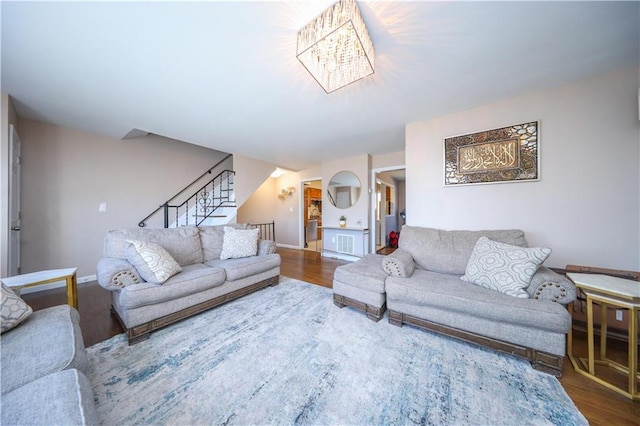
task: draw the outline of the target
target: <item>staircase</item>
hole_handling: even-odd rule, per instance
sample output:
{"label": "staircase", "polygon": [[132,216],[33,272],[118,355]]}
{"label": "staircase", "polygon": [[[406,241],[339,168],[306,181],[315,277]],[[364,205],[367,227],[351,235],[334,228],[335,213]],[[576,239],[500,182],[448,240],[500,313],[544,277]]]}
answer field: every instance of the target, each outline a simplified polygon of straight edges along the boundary
{"label": "staircase", "polygon": [[220,169],[225,161],[231,157],[231,153],[195,180],[148,215],[138,223],[138,227],[144,227],[152,216],[162,212],[164,227],[219,225],[235,221],[237,210],[235,196],[233,188],[235,172],[227,169],[220,171],[215,177],[208,179],[209,175],[214,174],[215,169]]}
{"label": "staircase", "polygon": [[229,170],[224,170],[200,188],[192,195],[180,204],[172,205],[167,203],[163,206],[165,227],[194,226],[216,225],[228,223],[235,220],[237,209],[233,187],[233,179],[236,172]]}

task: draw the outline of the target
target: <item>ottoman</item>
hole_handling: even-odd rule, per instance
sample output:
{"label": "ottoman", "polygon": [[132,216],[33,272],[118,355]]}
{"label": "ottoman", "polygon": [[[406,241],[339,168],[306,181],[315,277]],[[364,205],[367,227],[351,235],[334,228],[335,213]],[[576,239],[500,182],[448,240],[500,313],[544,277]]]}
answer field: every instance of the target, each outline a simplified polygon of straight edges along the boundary
{"label": "ottoman", "polygon": [[337,267],[334,273],[333,286],[333,296],[334,304],[339,307],[349,306],[364,312],[368,318],[376,322],[381,319],[386,308],[385,280],[388,275],[382,268],[382,260],[386,256],[375,254],[368,254],[354,263]]}

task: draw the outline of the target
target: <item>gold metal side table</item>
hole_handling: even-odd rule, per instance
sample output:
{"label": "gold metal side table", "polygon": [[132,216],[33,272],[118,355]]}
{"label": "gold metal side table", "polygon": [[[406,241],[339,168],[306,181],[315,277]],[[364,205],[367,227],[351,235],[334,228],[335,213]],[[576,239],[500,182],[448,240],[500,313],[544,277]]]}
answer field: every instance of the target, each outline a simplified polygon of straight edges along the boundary
{"label": "gold metal side table", "polygon": [[[572,353],[572,341],[568,342],[568,355],[575,370],[579,373],[614,391],[634,400],[640,400],[640,394],[638,390],[638,381],[640,377],[638,370],[638,314],[640,310],[640,282],[599,274],[568,273],[567,277],[586,295],[587,318],[588,360],[577,360]],[[607,328],[607,321],[606,314],[608,305],[610,305],[628,310],[628,365],[625,366],[607,358],[606,350]],[[628,375],[628,389],[624,390],[596,376],[595,364],[608,366]],[[594,346],[593,301],[599,302],[601,306],[600,345],[600,356],[598,360],[595,359]]]}
{"label": "gold metal side table", "polygon": [[7,286],[18,290],[22,288],[26,288],[66,280],[68,304],[77,309],[78,307],[77,284],[77,280],[76,276],[77,268],[66,268],[62,269],[48,270],[30,273],[3,278],[0,280]]}

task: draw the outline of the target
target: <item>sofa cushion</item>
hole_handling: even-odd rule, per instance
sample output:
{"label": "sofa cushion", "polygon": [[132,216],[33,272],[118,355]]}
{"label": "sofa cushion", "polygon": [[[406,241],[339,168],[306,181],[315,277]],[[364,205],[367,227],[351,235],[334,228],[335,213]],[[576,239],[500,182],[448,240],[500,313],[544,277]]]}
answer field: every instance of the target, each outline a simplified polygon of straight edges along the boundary
{"label": "sofa cushion", "polygon": [[382,263],[383,270],[389,275],[401,277],[410,277],[413,273],[415,268],[415,264],[411,255],[407,252],[401,249],[396,249],[393,253],[383,258]]}
{"label": "sofa cushion", "polygon": [[246,229],[247,224],[230,223],[225,225],[205,226],[199,227],[201,244],[203,255],[203,261],[207,262],[214,259],[220,259],[220,255],[222,251],[222,247],[224,235],[224,227],[230,226],[236,229]]}
{"label": "sofa cushion", "polygon": [[23,322],[33,312],[31,307],[29,306],[17,295],[8,287],[2,282],[1,309],[1,333],[4,333]]}
{"label": "sofa cushion", "polygon": [[142,228],[112,230],[107,232],[104,242],[104,255],[107,257],[114,257],[122,259],[127,259],[126,250],[128,246],[127,240],[134,240],[154,243],[163,247],[176,261],[181,266],[189,265],[203,262],[202,248],[198,228],[194,227],[181,227],[177,228],[160,229]]}
{"label": "sofa cushion", "polygon": [[[458,276],[431,272],[417,269],[410,278],[388,277],[386,281],[386,290],[389,309],[392,309],[393,303],[388,301],[396,301],[413,305],[428,306],[451,312],[459,312],[475,317],[483,318],[500,323],[509,323],[527,327],[533,327],[557,333],[567,333],[571,323],[571,318],[563,306],[549,301],[517,298],[497,292],[460,280]],[[460,323],[459,328],[465,329],[465,325]]]}
{"label": "sofa cushion", "polygon": [[93,391],[89,382],[85,375],[76,369],[71,369],[54,373],[38,379],[2,396],[1,425],[95,425],[99,424],[95,407]]}
{"label": "sofa cushion", "polygon": [[132,240],[127,240],[129,245],[126,251],[127,259],[136,269],[142,278],[147,282],[155,284],[162,284],[168,279],[182,270],[180,266],[168,252],[161,246],[155,243]]}
{"label": "sofa cushion", "polygon": [[511,296],[528,299],[529,295],[525,290],[538,268],[550,254],[551,250],[547,248],[524,248],[494,241],[482,236],[477,242],[467,265],[465,274],[460,278],[464,281],[479,285],[486,288],[504,293]]}
{"label": "sofa cushion", "polygon": [[258,245],[259,229],[255,228],[251,229],[239,230],[232,227],[224,227],[224,233],[222,251],[219,258],[222,260],[234,258],[242,258],[257,255]]}
{"label": "sofa cushion", "polygon": [[355,262],[337,267],[334,273],[334,281],[338,281],[361,289],[376,293],[385,293],[385,280],[388,276],[386,272],[382,269],[382,259],[386,256],[371,253],[366,255],[362,258]]}
{"label": "sofa cushion", "polygon": [[455,231],[449,231],[430,228],[415,227],[404,225],[400,233],[399,248],[408,251],[419,268],[432,271],[461,275],[465,273],[466,267],[477,240],[484,235],[492,240],[522,247],[528,247],[523,231],[514,229],[510,230]]}
{"label": "sofa cushion", "polygon": [[209,266],[223,268],[225,271],[227,281],[233,281],[258,274],[272,269],[276,267],[280,266],[281,260],[280,255],[276,254],[267,254],[269,255],[247,257],[243,258],[221,260],[220,258],[204,263]]}
{"label": "sofa cushion", "polygon": [[0,341],[2,349],[0,353],[1,379],[2,394],[4,400],[4,394],[46,375],[67,369],[75,368],[85,372],[88,367],[88,363],[81,332],[79,325],[79,315],[77,311],[68,305],[61,305],[36,311],[18,327],[3,334]]}
{"label": "sofa cushion", "polygon": [[201,264],[184,266],[182,272],[168,279],[164,284],[160,286],[148,283],[142,283],[128,286],[113,293],[113,297],[117,299],[118,305],[127,309],[131,309],[177,299],[186,296],[200,292],[204,290],[222,285],[225,280],[225,271],[221,268],[214,268]]}

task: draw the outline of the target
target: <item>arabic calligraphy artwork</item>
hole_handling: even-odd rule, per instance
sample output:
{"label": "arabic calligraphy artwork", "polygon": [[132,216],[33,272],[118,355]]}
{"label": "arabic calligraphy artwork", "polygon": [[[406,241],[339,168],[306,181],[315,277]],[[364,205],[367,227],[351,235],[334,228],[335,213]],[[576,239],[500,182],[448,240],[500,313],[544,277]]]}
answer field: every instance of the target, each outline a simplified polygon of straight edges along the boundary
{"label": "arabic calligraphy artwork", "polygon": [[538,143],[538,122],[535,121],[476,133],[448,138],[445,139],[445,186],[484,183],[491,183],[539,180]]}

